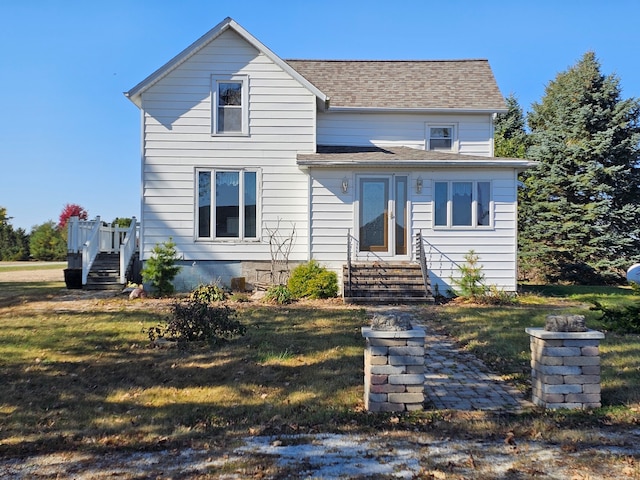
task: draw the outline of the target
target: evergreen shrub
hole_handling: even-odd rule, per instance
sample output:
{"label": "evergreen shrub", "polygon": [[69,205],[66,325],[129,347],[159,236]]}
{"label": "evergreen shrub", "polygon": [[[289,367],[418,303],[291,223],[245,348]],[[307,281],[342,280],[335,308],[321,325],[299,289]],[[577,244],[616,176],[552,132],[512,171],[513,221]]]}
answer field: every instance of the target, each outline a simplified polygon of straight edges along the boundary
{"label": "evergreen shrub", "polygon": [[178,259],[176,249],[176,245],[171,238],[168,241],[155,245],[152,251],[151,258],[147,260],[141,273],[144,282],[150,282],[154,293],[159,296],[168,296],[174,293],[175,290],[172,282],[182,267],[175,265]]}
{"label": "evergreen shrub", "polygon": [[324,267],[318,264],[316,260],[312,260],[307,263],[300,265],[294,269],[288,282],[288,287],[295,298],[302,298],[323,299],[336,297],[338,292],[338,283],[336,273],[328,270]]}

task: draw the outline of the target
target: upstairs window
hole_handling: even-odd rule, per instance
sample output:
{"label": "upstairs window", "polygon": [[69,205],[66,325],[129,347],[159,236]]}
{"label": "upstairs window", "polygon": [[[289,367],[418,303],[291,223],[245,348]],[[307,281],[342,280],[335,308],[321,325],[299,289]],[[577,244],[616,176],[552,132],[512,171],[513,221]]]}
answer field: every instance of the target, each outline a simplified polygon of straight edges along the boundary
{"label": "upstairs window", "polygon": [[455,130],[453,125],[429,125],[427,128],[427,150],[444,151],[450,151],[455,150]]}
{"label": "upstairs window", "polygon": [[197,216],[197,231],[196,238],[201,239],[257,239],[257,172],[248,170],[198,170],[197,175],[197,195],[198,201]]}
{"label": "upstairs window", "polygon": [[452,182],[435,182],[434,189],[434,226],[439,227],[487,227],[491,226],[490,200],[491,183],[482,181],[473,182],[469,181],[460,182],[454,181]]}
{"label": "upstairs window", "polygon": [[212,133],[215,135],[246,135],[248,132],[248,107],[247,84],[247,76],[242,76],[234,75],[232,76],[213,76],[212,83],[213,96],[212,127]]}

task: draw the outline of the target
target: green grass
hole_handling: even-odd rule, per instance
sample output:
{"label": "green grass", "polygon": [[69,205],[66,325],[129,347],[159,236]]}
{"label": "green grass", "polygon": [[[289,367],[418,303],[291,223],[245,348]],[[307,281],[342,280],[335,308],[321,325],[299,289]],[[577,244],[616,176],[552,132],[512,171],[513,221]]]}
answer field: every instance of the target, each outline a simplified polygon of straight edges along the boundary
{"label": "green grass", "polygon": [[[11,456],[67,450],[153,449],[185,446],[227,447],[245,435],[331,431],[371,432],[382,429],[431,430],[439,435],[492,436],[513,430],[524,436],[575,436],[603,423],[622,428],[640,423],[637,414],[640,403],[640,337],[608,333],[601,347],[603,367],[603,408],[593,412],[553,413],[534,410],[518,415],[500,415],[430,411],[407,414],[399,418],[393,414],[370,415],[363,411],[363,339],[359,328],[369,322],[363,310],[322,303],[275,306],[231,302],[248,333],[214,350],[196,345],[188,350],[151,348],[144,332],[166,314],[170,301],[113,299],[68,301],[69,292],[59,283],[0,283],[0,375],[4,382],[0,392],[0,455]],[[563,310],[587,314],[589,327],[598,328],[597,314],[588,310],[581,295],[605,295],[611,303],[627,301],[627,292],[572,291],[553,299],[532,293],[523,296],[519,305],[506,307],[482,307],[450,304],[442,307],[423,307],[428,327],[446,329],[468,348],[526,390],[529,372],[528,338],[524,328],[543,325],[546,314]]]}
{"label": "green grass", "polygon": [[611,333],[599,320],[600,313],[590,310],[592,300],[610,306],[623,306],[640,300],[630,288],[618,287],[548,286],[527,287],[516,306],[501,307],[452,304],[443,307],[433,322],[457,338],[467,349],[480,357],[505,376],[516,383],[522,391],[528,392],[530,377],[529,337],[525,332],[526,327],[544,327],[546,315],[561,313],[581,314],[585,316],[587,327],[605,332],[605,338],[600,345],[602,373],[602,401],[605,411],[619,411],[619,407],[631,406],[637,408],[640,403],[640,335]]}
{"label": "green grass", "polygon": [[49,270],[60,270],[66,268],[66,262],[39,262],[35,263],[27,262],[0,262],[0,272],[17,271]]}

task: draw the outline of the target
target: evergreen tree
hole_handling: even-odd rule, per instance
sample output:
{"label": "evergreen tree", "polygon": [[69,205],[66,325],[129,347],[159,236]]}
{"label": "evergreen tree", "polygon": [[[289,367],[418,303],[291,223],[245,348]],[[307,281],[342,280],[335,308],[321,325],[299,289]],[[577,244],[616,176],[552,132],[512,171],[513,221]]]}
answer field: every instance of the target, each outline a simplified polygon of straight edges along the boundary
{"label": "evergreen tree", "polygon": [[525,118],[522,110],[514,94],[510,94],[505,100],[507,105],[508,110],[506,113],[498,114],[496,118],[494,132],[494,155],[497,157],[514,158],[525,158],[528,142],[528,136],[525,129]]}
{"label": "evergreen tree", "polygon": [[27,260],[29,256],[29,237],[23,229],[19,228],[15,231],[10,223],[11,217],[8,216],[6,208],[0,206],[0,260],[7,261],[14,261]]}
{"label": "evergreen tree", "polygon": [[620,279],[626,267],[640,259],[640,173],[638,162],[640,158],[640,102],[635,99],[622,99],[619,79],[614,75],[603,76],[594,53],[588,51],[576,65],[561,73],[549,83],[540,103],[534,103],[528,117],[532,144],[526,155],[541,163],[525,174],[525,191],[521,194],[520,215],[520,233],[521,265],[542,275],[544,279],[589,282]]}
{"label": "evergreen tree", "polygon": [[31,255],[35,260],[50,261],[61,261],[66,259],[67,250],[67,246],[61,234],[61,232],[53,221],[48,221],[41,225],[33,228],[30,237],[30,247]]}

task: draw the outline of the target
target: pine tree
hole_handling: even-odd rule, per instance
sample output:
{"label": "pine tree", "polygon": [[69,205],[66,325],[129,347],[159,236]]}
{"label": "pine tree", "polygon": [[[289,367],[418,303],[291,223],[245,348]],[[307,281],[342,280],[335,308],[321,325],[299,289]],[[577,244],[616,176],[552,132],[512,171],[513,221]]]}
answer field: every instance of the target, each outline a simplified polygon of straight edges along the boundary
{"label": "pine tree", "polygon": [[525,118],[522,110],[514,94],[510,94],[505,100],[507,105],[508,112],[497,115],[494,130],[494,153],[496,157],[515,158],[525,158],[528,142],[528,136],[525,129]]}
{"label": "pine tree", "polygon": [[640,260],[640,181],[640,102],[635,99],[622,99],[619,79],[614,75],[603,76],[594,53],[588,51],[576,65],[561,73],[549,83],[540,103],[534,103],[528,117],[532,144],[526,155],[541,163],[525,175],[525,189],[522,194],[519,213],[521,265],[543,275],[545,280],[560,280],[590,282],[619,279],[629,265]]}

